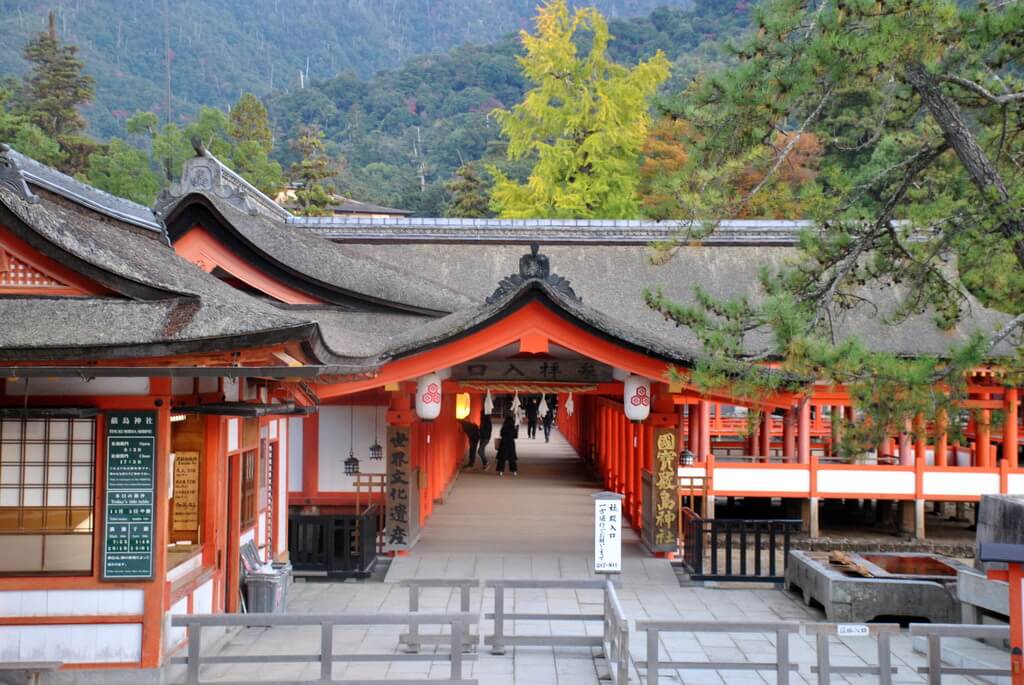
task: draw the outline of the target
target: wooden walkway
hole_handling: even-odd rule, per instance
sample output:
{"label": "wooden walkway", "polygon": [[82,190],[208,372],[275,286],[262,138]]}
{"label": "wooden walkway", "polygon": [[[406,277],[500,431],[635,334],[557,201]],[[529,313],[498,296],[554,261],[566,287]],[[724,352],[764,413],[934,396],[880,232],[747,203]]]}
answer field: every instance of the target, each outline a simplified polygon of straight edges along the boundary
{"label": "wooden walkway", "polygon": [[[394,559],[386,579],[390,583],[412,577],[545,578],[590,578],[593,549],[593,494],[602,489],[564,438],[554,430],[549,443],[545,443],[540,429],[536,440],[526,438],[525,425],[517,442],[520,475],[499,477],[494,470],[495,462],[491,453],[487,470],[471,469],[462,471],[447,502],[437,505],[426,524],[420,539],[408,556]],[[653,558],[645,552],[636,534],[627,527],[623,540],[624,579],[636,583],[678,583],[668,561]]]}

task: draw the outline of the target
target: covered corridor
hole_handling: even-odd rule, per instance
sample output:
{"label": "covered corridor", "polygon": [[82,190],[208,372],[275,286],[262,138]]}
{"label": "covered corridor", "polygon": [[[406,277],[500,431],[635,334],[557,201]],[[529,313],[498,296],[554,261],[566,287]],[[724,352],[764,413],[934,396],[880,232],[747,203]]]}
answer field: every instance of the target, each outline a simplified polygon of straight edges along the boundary
{"label": "covered corridor", "polygon": [[[603,489],[584,462],[557,429],[552,431],[551,443],[545,443],[539,430],[537,439],[528,439],[523,426],[517,445],[519,456],[519,475],[498,477],[494,470],[493,449],[489,450],[487,471],[477,468],[462,470],[444,504],[436,505],[429,523],[408,555],[395,558],[386,578],[390,583],[413,577],[542,578],[582,578],[592,576],[593,538],[593,494]],[[638,535],[626,525],[623,538],[623,575],[632,582],[677,584],[669,561],[646,556]]]}

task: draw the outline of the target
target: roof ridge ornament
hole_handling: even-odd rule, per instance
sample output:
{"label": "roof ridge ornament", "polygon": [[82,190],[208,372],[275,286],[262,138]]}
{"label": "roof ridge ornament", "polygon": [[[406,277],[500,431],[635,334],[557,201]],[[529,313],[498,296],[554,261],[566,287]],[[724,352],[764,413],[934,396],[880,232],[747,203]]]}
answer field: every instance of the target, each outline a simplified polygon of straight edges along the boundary
{"label": "roof ridge ornament", "polygon": [[39,197],[34,194],[28,185],[15,159],[7,153],[12,151],[9,145],[0,142],[0,186],[9,190],[23,200],[31,204],[39,203]]}
{"label": "roof ridge ornament", "polygon": [[223,199],[236,208],[251,216],[258,214],[258,208],[244,187],[227,179],[222,165],[207,149],[199,137],[195,136],[191,141],[196,155],[184,161],[181,178],[177,181],[172,183],[162,191],[157,203],[158,212],[162,215],[180,198],[193,193],[203,194]]}
{"label": "roof ridge ornament", "polygon": [[493,294],[486,299],[487,304],[493,304],[518,291],[531,282],[539,282],[565,297],[577,302],[583,301],[572,288],[569,280],[551,272],[549,256],[540,253],[540,244],[534,241],[530,246],[530,253],[522,256],[519,261],[519,273],[507,276],[501,280]]}

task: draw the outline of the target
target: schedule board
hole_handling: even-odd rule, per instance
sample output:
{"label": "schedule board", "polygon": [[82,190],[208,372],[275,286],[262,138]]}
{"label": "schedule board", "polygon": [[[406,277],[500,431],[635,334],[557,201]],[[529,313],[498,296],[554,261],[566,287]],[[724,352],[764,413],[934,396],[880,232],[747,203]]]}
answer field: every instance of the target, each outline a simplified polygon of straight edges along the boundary
{"label": "schedule board", "polygon": [[155,506],[156,411],[113,411],[106,414],[105,500],[102,578],[106,580],[146,580],[153,578],[153,550]]}

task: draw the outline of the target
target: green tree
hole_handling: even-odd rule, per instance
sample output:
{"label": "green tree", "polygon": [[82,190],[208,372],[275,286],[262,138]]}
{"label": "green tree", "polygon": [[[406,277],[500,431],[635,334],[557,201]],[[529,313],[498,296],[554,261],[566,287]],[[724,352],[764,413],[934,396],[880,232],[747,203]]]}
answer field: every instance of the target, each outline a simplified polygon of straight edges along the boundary
{"label": "green tree", "polygon": [[491,216],[489,209],[489,196],[487,187],[476,166],[471,163],[461,165],[456,171],[453,178],[445,186],[451,197],[445,208],[445,216],[459,218],[479,218]]}
{"label": "green tree", "polygon": [[58,144],[41,129],[30,121],[27,116],[18,113],[8,106],[12,96],[9,91],[0,88],[0,141],[8,144],[18,151],[43,163],[54,166],[60,165],[65,156]]}
{"label": "green tree", "polygon": [[[554,0],[539,7],[535,34],[520,33],[526,54],[518,59],[524,75],[533,86],[513,109],[492,112],[509,142],[508,157],[514,160],[535,156],[536,161],[526,183],[518,183],[493,166],[488,169],[496,180],[491,194],[492,208],[504,217],[539,217],[624,218],[637,216],[638,157],[649,127],[648,101],[669,74],[668,61],[661,52],[630,69],[613,62],[606,53],[611,36],[605,18],[594,8],[577,9],[571,15],[565,0]],[[590,41],[582,56],[579,44]]]}
{"label": "green tree", "polygon": [[251,93],[244,93],[232,108],[229,116],[230,124],[229,132],[232,138],[239,143],[256,143],[267,155],[271,152],[273,145],[273,139],[269,123],[267,110],[259,99]]}
{"label": "green tree", "polygon": [[298,214],[308,216],[325,216],[330,214],[329,206],[332,200],[332,195],[325,182],[337,175],[337,168],[326,152],[323,131],[314,126],[307,126],[300,131],[298,136],[291,144],[292,149],[300,155],[300,160],[292,165],[292,179],[298,186],[295,195],[299,207]]}
{"label": "green tree", "polygon": [[[846,385],[869,418],[844,431],[853,450],[900,429],[918,412],[933,417],[962,391],[966,371],[982,361],[995,345],[1020,344],[1024,313],[1024,183],[1018,162],[1024,153],[1020,122],[1024,109],[1024,81],[1021,77],[1023,3],[959,3],[952,0],[768,0],[756,9],[756,31],[737,52],[739,65],[693,85],[685,98],[685,113],[699,142],[691,150],[702,181],[679,187],[677,196],[688,214],[705,218],[686,238],[699,238],[714,230],[718,220],[738,215],[760,198],[806,136],[814,134],[821,149],[818,196],[805,204],[818,224],[801,238],[802,259],[791,268],[762,276],[763,298],[717,301],[699,290],[694,306],[673,302],[656,289],[647,292],[647,303],[670,319],[694,329],[708,352],[696,375],[705,386],[729,385],[746,394],[769,393],[782,386],[800,390],[811,379]],[[997,330],[982,332],[939,357],[910,361],[871,351],[855,339],[835,339],[832,323],[851,307],[878,306],[886,319],[896,325],[906,316],[932,314],[939,327],[949,329],[968,311],[969,288],[1015,316]],[[753,165],[760,180],[739,196],[723,189]],[[785,374],[767,374],[757,362],[778,359]],[[994,266],[1002,271],[992,279],[981,275]],[[938,383],[952,389],[949,394],[933,391]],[[782,140],[781,150],[765,143]],[[671,246],[658,257],[670,258]]]}
{"label": "green tree", "polygon": [[108,192],[151,207],[156,198],[161,186],[159,176],[155,173],[150,159],[145,152],[114,137],[104,148],[91,154],[85,172],[85,176],[89,183]]}
{"label": "green tree", "polygon": [[60,145],[64,155],[58,167],[73,174],[82,168],[95,145],[84,133],[87,123],[78,108],[91,101],[94,93],[94,80],[83,72],[84,64],[77,56],[78,46],[63,44],[57,36],[54,13],[50,12],[48,28],[26,44],[22,54],[31,67],[24,80],[20,98],[24,113],[32,123]]}

